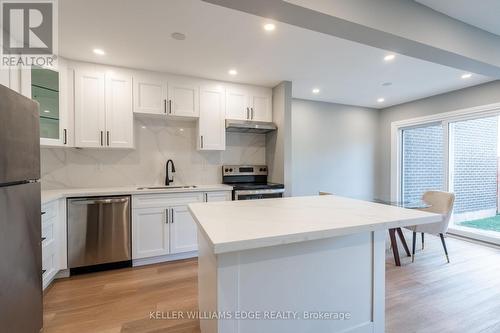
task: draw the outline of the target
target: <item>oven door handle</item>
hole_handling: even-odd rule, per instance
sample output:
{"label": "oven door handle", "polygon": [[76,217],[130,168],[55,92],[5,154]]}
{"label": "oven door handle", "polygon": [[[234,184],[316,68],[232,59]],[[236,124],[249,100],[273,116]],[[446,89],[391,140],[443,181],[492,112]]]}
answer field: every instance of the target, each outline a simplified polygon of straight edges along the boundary
{"label": "oven door handle", "polygon": [[250,190],[235,190],[235,198],[237,201],[239,196],[247,195],[266,194],[273,194],[284,193],[284,188],[280,188],[282,189],[270,189]]}

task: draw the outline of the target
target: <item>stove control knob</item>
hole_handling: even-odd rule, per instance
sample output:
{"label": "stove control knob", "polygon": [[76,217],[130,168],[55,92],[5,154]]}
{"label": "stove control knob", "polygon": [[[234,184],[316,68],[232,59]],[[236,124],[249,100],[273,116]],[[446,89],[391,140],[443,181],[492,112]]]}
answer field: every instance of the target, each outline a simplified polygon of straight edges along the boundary
{"label": "stove control knob", "polygon": [[228,172],[230,170],[227,168],[226,167],[225,172]]}
{"label": "stove control knob", "polygon": [[231,168],[228,170],[231,172],[234,170]]}

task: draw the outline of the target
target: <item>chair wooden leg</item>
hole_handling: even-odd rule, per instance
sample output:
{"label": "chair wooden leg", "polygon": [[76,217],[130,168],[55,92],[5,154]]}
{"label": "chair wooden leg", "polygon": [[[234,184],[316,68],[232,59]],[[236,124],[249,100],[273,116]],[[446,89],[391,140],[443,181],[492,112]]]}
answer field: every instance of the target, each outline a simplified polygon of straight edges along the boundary
{"label": "chair wooden leg", "polygon": [[389,233],[391,242],[391,245],[393,252],[395,263],[396,266],[401,266],[399,254],[395,232],[396,229],[392,228],[393,229],[389,229]]}
{"label": "chair wooden leg", "polygon": [[422,231],[421,236],[422,246],[422,250],[424,250],[424,234]]}
{"label": "chair wooden leg", "polygon": [[414,232],[413,231],[412,247],[412,262],[414,262],[415,258],[416,242],[416,234],[418,233]]}
{"label": "chair wooden leg", "polygon": [[396,228],[396,230],[404,248],[407,255],[409,257],[411,256],[410,251],[409,249],[403,233],[401,228]]}
{"label": "chair wooden leg", "polygon": [[450,263],[449,257],[445,241],[443,233],[438,234],[440,235],[441,240],[444,250],[446,257],[448,263]]}

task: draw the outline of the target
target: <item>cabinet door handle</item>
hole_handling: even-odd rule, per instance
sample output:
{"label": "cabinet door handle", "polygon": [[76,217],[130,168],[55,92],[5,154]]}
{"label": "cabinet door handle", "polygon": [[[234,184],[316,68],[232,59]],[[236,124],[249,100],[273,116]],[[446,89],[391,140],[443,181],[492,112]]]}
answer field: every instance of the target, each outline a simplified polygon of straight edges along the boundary
{"label": "cabinet door handle", "polygon": [[165,209],[165,213],[166,217],[165,221],[166,219],[166,224],[169,224],[169,209]]}
{"label": "cabinet door handle", "polygon": [[172,207],[171,212],[171,222],[173,225],[174,221],[174,210]]}
{"label": "cabinet door handle", "polygon": [[254,110],[252,106],[251,111],[251,118],[253,121],[254,117]]}
{"label": "cabinet door handle", "polygon": [[208,202],[208,193],[205,193],[205,202]]}
{"label": "cabinet door handle", "polygon": [[111,145],[110,144],[110,131],[107,131],[106,136],[107,134],[107,146]]}
{"label": "cabinet door handle", "polygon": [[169,102],[169,114],[172,114],[172,100],[169,100],[168,104]]}
{"label": "cabinet door handle", "polygon": [[67,129],[63,129],[63,144],[66,145],[67,143]]}
{"label": "cabinet door handle", "polygon": [[164,99],[164,112],[166,115],[167,111],[167,101],[168,100]]}
{"label": "cabinet door handle", "polygon": [[249,113],[249,108],[248,107],[246,108],[247,112],[247,118],[246,116],[247,120],[250,118]]}
{"label": "cabinet door handle", "polygon": [[103,145],[103,131],[100,131],[100,143],[102,147]]}
{"label": "cabinet door handle", "polygon": [[203,135],[201,135],[201,148],[204,148],[204,144]]}

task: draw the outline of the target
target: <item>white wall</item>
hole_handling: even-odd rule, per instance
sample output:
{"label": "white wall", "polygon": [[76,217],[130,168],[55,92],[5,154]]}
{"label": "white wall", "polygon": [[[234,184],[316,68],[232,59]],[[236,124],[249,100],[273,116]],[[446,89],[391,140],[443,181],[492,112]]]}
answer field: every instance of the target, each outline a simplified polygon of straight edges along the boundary
{"label": "white wall", "polygon": [[273,121],[277,126],[279,130],[271,132],[266,135],[266,159],[269,170],[268,180],[272,182],[285,184],[285,195],[289,196],[292,190],[291,173],[291,123],[292,83],[288,81],[284,81],[277,86],[273,88]]}
{"label": "white wall", "polygon": [[390,176],[391,154],[391,122],[414,118],[439,113],[452,111],[471,107],[485,105],[500,102],[500,81],[494,81],[489,83],[431,97],[395,106],[380,111],[379,128],[379,136],[377,156],[377,172],[376,195],[378,198],[390,200]]}
{"label": "white wall", "polygon": [[378,111],[374,109],[320,102],[292,99],[292,169],[293,195],[317,195],[320,190],[351,197],[369,199],[374,197],[375,183],[375,154],[377,138]]}
{"label": "white wall", "polygon": [[174,184],[216,184],[222,182],[221,165],[226,164],[265,164],[265,135],[253,134],[227,133],[226,151],[207,151],[201,152],[196,150],[196,122],[183,122],[164,119],[141,117],[135,117],[135,150],[115,150],[62,148],[41,148],[42,189],[50,189],[80,187],[95,187],[162,184],[165,178],[165,164],[168,159],[173,159],[177,170],[174,176]]}

